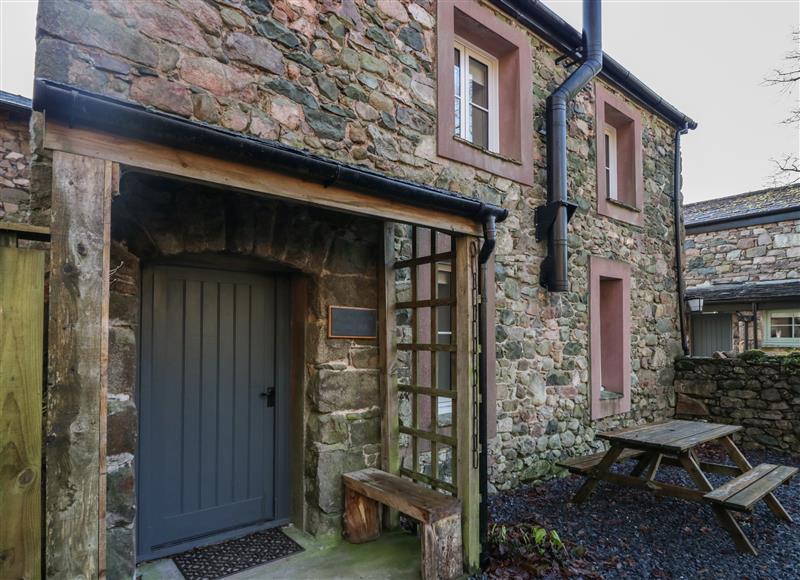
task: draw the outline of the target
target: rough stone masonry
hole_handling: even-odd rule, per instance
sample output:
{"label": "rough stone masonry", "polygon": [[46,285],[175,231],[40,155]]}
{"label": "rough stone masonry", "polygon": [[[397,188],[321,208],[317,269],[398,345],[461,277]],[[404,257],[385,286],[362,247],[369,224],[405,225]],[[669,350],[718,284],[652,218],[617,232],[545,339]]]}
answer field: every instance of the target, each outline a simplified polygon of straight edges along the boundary
{"label": "rough stone masonry", "polygon": [[761,356],[750,358],[746,356],[739,358],[685,358],[676,362],[675,388],[677,392],[676,415],[683,418],[709,420],[715,422],[742,425],[745,429],[734,437],[749,445],[766,447],[785,452],[800,453],[800,358],[793,356]]}
{"label": "rough stone masonry", "polygon": [[[568,136],[570,197],[579,207],[570,227],[570,292],[551,294],[539,286],[539,273],[546,246],[534,239],[534,209],[546,200],[545,99],[570,72],[555,61],[561,54],[526,30],[532,49],[534,124],[526,129],[534,138],[534,185],[529,187],[436,155],[435,4],[429,1],[347,0],[342,2],[301,0],[261,0],[126,2],[107,0],[63,0],[40,3],[36,75],[257,137],[271,139],[419,183],[430,184],[508,207],[511,216],[499,228],[496,254],[497,436],[490,442],[490,479],[497,490],[553,475],[556,459],[600,449],[596,431],[671,416],[674,406],[672,362],[680,351],[672,212],[673,130],[664,119],[628,100],[643,116],[644,226],[634,226],[597,215],[594,83],[584,89],[570,106]],[[602,256],[631,265],[631,305],[632,411],[625,415],[594,422],[589,415],[589,377],[588,264],[590,256]],[[308,423],[312,439],[322,444],[339,444],[345,437],[339,416],[322,407],[317,421]],[[340,499],[333,495],[311,499],[322,514]],[[346,451],[325,456],[339,470],[348,459]],[[366,440],[375,435],[370,417],[360,417]],[[46,224],[49,212],[44,206],[32,219]],[[490,16],[518,25],[487,5]]]}
{"label": "rough stone masonry", "polygon": [[28,124],[30,113],[20,112],[10,108],[0,107],[0,220],[14,222],[24,222],[29,219],[30,207],[30,154]]}

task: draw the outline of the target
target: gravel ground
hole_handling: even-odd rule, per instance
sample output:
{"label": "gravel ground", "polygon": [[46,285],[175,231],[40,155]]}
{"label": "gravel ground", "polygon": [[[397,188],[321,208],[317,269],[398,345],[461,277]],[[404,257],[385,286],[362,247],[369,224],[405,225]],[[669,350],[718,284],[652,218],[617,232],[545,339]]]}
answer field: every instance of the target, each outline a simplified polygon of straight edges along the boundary
{"label": "gravel ground", "polygon": [[[800,476],[776,490],[775,495],[797,523],[788,525],[775,518],[762,500],[752,514],[742,514],[739,520],[743,530],[759,553],[756,557],[737,553],[728,534],[718,524],[710,508],[706,505],[675,499],[658,497],[648,492],[601,482],[587,502],[578,506],[568,503],[584,478],[572,476],[497,494],[491,501],[491,512],[494,523],[511,524],[521,522],[535,523],[548,529],[556,529],[563,539],[585,547],[592,567],[605,578],[739,579],[743,578],[800,579]],[[800,456],[788,456],[766,451],[748,450],[744,452],[752,464],[775,463],[800,467]],[[680,468],[663,466],[657,475],[657,480],[695,487]],[[709,447],[698,451],[701,458],[726,463],[717,448]],[[712,484],[716,486],[730,478],[709,474]],[[629,461],[615,468],[629,471],[634,463]]]}

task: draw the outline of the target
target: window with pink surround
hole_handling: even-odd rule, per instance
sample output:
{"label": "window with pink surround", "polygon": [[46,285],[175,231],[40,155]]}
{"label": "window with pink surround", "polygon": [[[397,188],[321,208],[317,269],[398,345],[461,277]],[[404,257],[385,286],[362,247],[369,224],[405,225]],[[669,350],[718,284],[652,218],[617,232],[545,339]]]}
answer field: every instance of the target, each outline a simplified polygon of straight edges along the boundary
{"label": "window with pink surround", "polygon": [[532,55],[529,37],[520,30],[501,21],[494,12],[471,0],[440,0],[437,4],[437,150],[439,156],[467,164],[530,186],[533,182],[533,122]]}
{"label": "window with pink surround", "polygon": [[643,184],[642,161],[642,121],[640,112],[621,97],[611,92],[601,84],[595,83],[596,113],[597,189],[597,210],[599,214],[638,226],[643,225]]}
{"label": "window with pink surround", "polygon": [[591,416],[595,419],[628,412],[631,406],[630,385],[631,363],[630,294],[630,265],[598,257],[590,257],[590,366]]}

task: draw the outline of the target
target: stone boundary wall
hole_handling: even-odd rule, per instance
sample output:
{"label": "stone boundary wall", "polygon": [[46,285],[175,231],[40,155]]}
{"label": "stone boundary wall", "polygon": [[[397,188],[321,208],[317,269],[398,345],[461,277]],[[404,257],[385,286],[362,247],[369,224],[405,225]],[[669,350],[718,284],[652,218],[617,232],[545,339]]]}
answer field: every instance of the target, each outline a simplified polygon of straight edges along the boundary
{"label": "stone boundary wall", "polygon": [[706,420],[719,423],[742,425],[745,429],[734,437],[747,446],[764,447],[786,452],[800,453],[800,358],[769,356],[752,360],[742,359],[682,358],[675,363],[676,418]]}

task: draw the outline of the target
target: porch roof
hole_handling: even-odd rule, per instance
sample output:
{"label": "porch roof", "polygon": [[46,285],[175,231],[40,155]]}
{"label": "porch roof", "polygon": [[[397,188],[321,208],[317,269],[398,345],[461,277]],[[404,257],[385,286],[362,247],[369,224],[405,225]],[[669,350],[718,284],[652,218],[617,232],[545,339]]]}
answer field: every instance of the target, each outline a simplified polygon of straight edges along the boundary
{"label": "porch roof", "polygon": [[485,222],[490,216],[501,222],[508,216],[508,209],[450,191],[386,175],[361,166],[344,163],[275,141],[257,138],[226,130],[222,128],[147,108],[130,102],[43,79],[36,79],[34,86],[33,110],[46,112],[46,120],[65,123],[71,128],[89,129],[140,140],[284,173],[329,187],[335,185],[405,205],[437,210],[479,222]]}
{"label": "porch roof", "polygon": [[800,298],[800,280],[778,280],[774,281],[764,281],[707,285],[691,287],[686,289],[686,299],[701,298],[708,302],[759,302],[782,301],[794,298]]}

